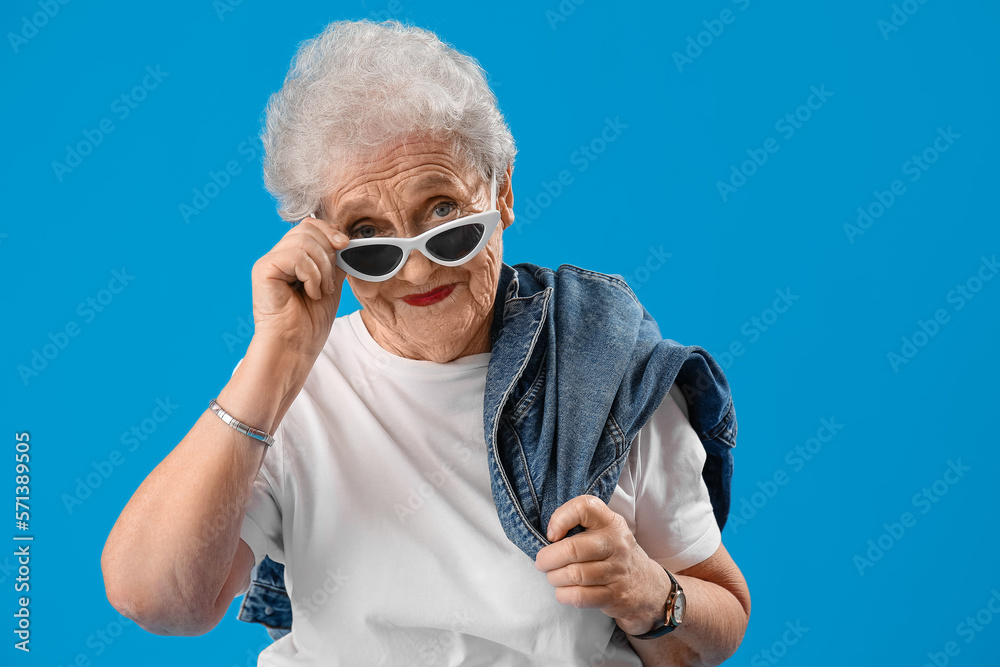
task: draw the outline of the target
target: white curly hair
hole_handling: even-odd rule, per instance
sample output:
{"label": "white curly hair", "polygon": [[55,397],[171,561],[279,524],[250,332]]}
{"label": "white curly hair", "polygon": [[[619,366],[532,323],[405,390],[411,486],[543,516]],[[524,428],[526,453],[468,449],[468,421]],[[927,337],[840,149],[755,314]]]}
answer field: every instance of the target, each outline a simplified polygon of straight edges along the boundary
{"label": "white curly hair", "polygon": [[393,141],[416,135],[440,137],[450,143],[457,158],[487,180],[495,173],[499,190],[516,153],[513,137],[478,61],[440,40],[433,32],[392,20],[379,23],[368,20],[331,22],[320,35],[301,43],[280,91],[269,97],[263,134],[265,185],[278,202],[278,213],[284,220],[297,221],[319,210],[321,201],[337,186],[338,165],[355,164]]}

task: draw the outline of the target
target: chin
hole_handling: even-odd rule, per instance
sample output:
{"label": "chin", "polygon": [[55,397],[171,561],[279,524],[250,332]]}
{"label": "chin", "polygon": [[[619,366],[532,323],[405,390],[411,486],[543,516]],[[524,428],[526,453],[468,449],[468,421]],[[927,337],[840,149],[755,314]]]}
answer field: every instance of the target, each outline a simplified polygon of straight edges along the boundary
{"label": "chin", "polygon": [[479,322],[464,299],[462,303],[449,302],[449,298],[430,306],[420,307],[404,305],[406,312],[398,311],[398,321],[405,332],[406,337],[412,340],[418,340],[436,348],[455,347],[462,350],[468,342],[472,331]]}

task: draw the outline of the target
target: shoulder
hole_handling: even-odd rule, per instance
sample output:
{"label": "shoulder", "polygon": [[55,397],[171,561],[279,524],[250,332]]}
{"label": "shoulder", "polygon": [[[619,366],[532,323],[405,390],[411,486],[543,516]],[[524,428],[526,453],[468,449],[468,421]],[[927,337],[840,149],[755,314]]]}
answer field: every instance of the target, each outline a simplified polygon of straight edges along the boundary
{"label": "shoulder", "polygon": [[562,287],[568,290],[578,289],[593,290],[600,290],[616,294],[638,304],[638,299],[625,280],[621,275],[604,273],[569,264],[562,264],[555,270],[529,263],[519,263],[511,267],[519,283],[519,295],[524,296],[526,292],[534,293],[550,287],[558,293]]}
{"label": "shoulder", "polygon": [[638,542],[649,555],[674,571],[702,561],[715,551],[722,540],[702,473],[707,454],[701,441],[687,419],[687,403],[679,388],[673,386],[649,420],[634,438],[616,493],[622,497],[614,509],[625,516]]}
{"label": "shoulder", "polygon": [[363,391],[376,378],[381,374],[381,369],[376,366],[377,358],[366,347],[356,327],[365,327],[360,317],[360,309],[335,318],[325,345],[315,360],[298,393],[292,401],[279,426],[285,444],[296,450],[313,443],[317,440],[316,436],[326,431],[330,427],[329,416],[335,414],[337,405],[353,404],[359,391]]}
{"label": "shoulder", "polygon": [[[701,469],[705,462],[706,454],[703,444],[689,421],[689,406],[680,388],[674,383],[668,393],[634,439],[632,444],[634,451],[629,455],[646,461],[645,472],[669,474],[671,470],[681,474],[683,478],[692,478],[699,482]],[[683,481],[673,476],[672,481],[676,483]]]}

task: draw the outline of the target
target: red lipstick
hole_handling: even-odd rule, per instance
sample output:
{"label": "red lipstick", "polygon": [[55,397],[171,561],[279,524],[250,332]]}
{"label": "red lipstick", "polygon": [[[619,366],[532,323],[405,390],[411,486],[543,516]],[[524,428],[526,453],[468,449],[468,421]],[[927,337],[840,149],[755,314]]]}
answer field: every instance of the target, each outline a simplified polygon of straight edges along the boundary
{"label": "red lipstick", "polygon": [[443,286],[422,294],[415,294],[402,297],[405,302],[411,305],[418,306],[428,306],[444,299],[454,290],[454,284]]}

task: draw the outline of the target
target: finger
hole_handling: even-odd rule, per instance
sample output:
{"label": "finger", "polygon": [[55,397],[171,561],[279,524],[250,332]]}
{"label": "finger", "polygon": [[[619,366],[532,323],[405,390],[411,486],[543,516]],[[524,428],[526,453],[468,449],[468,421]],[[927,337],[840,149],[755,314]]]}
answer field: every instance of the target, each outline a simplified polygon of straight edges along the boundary
{"label": "finger", "polygon": [[309,297],[317,300],[322,297],[322,273],[316,263],[304,249],[299,247],[289,247],[278,250],[274,250],[265,257],[267,264],[264,275],[265,278],[280,279],[290,284],[297,280],[301,282],[306,293]]}
{"label": "finger", "polygon": [[309,255],[320,271],[320,287],[323,292],[332,293],[336,291],[338,277],[335,270],[336,255],[328,239],[318,230],[303,230],[293,235],[287,235],[280,243],[281,249],[304,252]]}
{"label": "finger", "polygon": [[340,250],[346,247],[349,241],[348,237],[340,225],[331,223],[318,218],[310,217],[306,217],[296,228],[314,229],[324,236],[335,250]]}
{"label": "finger", "polygon": [[584,494],[571,499],[555,510],[550,518],[547,530],[547,539],[554,542],[564,537],[569,530],[578,525],[588,528],[597,529],[611,523],[610,510],[605,503],[595,496]]}
{"label": "finger", "polygon": [[614,603],[614,594],[608,587],[602,586],[568,586],[555,588],[555,598],[562,604],[579,608],[603,608],[608,607]]}
{"label": "finger", "polygon": [[295,235],[307,235],[315,239],[332,253],[336,249],[340,249],[346,246],[349,239],[337,228],[322,221],[311,218],[308,218],[292,229]]}
{"label": "finger", "polygon": [[577,586],[598,586],[609,585],[614,582],[619,571],[615,564],[605,560],[598,560],[582,563],[571,563],[565,566],[549,571],[546,576],[548,582],[554,587]]}
{"label": "finger", "polygon": [[313,228],[312,230],[304,230],[296,239],[297,247],[307,252],[321,271],[321,285],[323,292],[332,293],[336,290],[336,273],[335,269],[336,255],[328,239],[317,229]]}
{"label": "finger", "polygon": [[613,542],[605,531],[586,531],[547,546],[537,552],[535,562],[536,569],[547,572],[564,567],[572,563],[578,563],[603,560],[610,557],[614,553]]}
{"label": "finger", "polygon": [[309,297],[315,300],[321,300],[323,292],[323,278],[322,273],[315,261],[309,254],[303,252],[298,258],[294,266],[294,272],[297,280],[301,282],[306,293]]}
{"label": "finger", "polygon": [[307,237],[313,238],[322,246],[332,251],[333,247],[333,241],[331,236],[336,236],[328,233],[329,229],[324,228],[319,225],[312,219],[307,219],[293,228],[287,236],[287,240],[290,242],[298,238]]}

